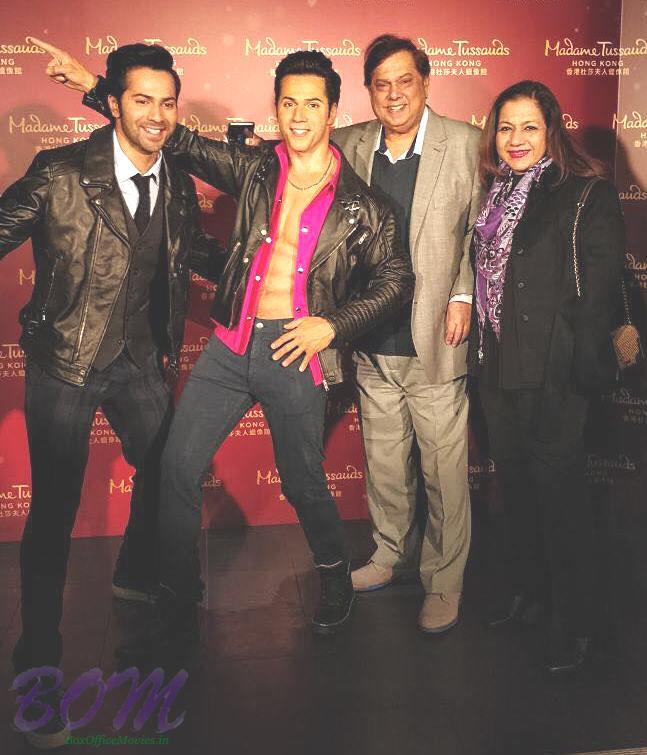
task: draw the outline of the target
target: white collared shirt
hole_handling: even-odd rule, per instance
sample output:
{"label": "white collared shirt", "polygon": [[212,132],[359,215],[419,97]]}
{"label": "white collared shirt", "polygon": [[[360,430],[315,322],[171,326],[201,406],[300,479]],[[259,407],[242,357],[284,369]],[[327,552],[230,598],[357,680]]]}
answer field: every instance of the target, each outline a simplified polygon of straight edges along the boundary
{"label": "white collared shirt", "polygon": [[[393,164],[414,154],[421,155],[429,116],[427,107],[425,107],[420,122],[414,145],[412,151],[408,150],[401,154],[398,158],[394,159],[388,149],[383,153],[389,160]],[[383,127],[381,127],[378,133],[375,149],[375,151],[379,151],[382,139]]]}
{"label": "white collared shirt", "polygon": [[[389,160],[393,164],[400,160],[406,159],[414,154],[421,155],[423,147],[429,115],[428,107],[425,107],[420,122],[414,145],[413,150],[409,149],[394,160],[388,148],[383,153]],[[469,294],[456,294],[450,298],[450,302],[460,302],[472,304],[474,298]],[[383,132],[383,126],[379,129],[374,152],[379,150],[382,142]]]}
{"label": "white collared shirt", "polygon": [[[127,207],[130,213],[134,217],[139,201],[139,192],[135,183],[131,180],[132,176],[137,175],[139,171],[122,149],[115,131],[113,132],[114,162],[115,176]],[[159,190],[159,179],[162,161],[161,152],[159,157],[150,169],[144,175],[152,175],[154,180],[150,182],[150,210],[152,215],[156,202]]]}

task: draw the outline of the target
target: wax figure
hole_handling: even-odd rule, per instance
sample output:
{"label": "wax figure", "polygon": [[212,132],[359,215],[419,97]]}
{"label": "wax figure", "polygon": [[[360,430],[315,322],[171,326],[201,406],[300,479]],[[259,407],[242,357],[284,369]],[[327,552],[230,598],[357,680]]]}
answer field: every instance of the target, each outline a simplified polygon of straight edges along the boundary
{"label": "wax figure", "polygon": [[[592,550],[592,518],[584,478],[584,429],[591,398],[612,386],[617,368],[610,333],[619,320],[620,280],[624,250],[624,224],[616,188],[601,177],[604,169],[571,140],[564,128],[561,109],[553,93],[542,82],[522,81],[499,94],[486,122],[480,165],[483,182],[490,189],[477,221],[474,237],[477,305],[474,317],[475,336],[470,343],[470,372],[476,374],[507,524],[507,566],[508,588],[491,618],[492,627],[537,621],[543,613],[549,616],[547,666],[553,673],[572,670],[590,658],[595,612],[594,560]],[[583,201],[577,228],[577,253],[573,249],[573,233],[578,204]],[[581,195],[592,177],[598,177],[585,201]]]}
{"label": "wax figure", "polygon": [[[403,243],[411,258],[417,282],[412,303],[355,342],[362,431],[366,455],[368,503],[376,549],[368,563],[351,574],[356,591],[370,591],[384,587],[418,566],[426,595],[418,619],[420,629],[434,634],[446,631],[457,623],[463,576],[469,549],[471,528],[467,468],[466,340],[469,330],[473,284],[469,252],[473,224],[478,211],[481,193],[477,170],[479,129],[438,115],[428,106],[429,60],[410,40],[385,34],[375,39],[365,51],[364,80],[376,119],[336,130],[332,138],[361,177],[394,200]],[[428,507],[425,531],[419,534],[415,518],[418,478],[413,445],[418,445]]]}
{"label": "wax figure", "polygon": [[[20,342],[27,355],[25,408],[32,476],[32,499],[20,550],[22,633],[12,656],[17,672],[41,665],[59,666],[63,647],[59,629],[71,533],[79,505],[93,417],[100,406],[121,442],[125,458],[135,469],[130,515],[113,576],[113,592],[122,599],[151,601],[159,578],[157,558],[157,513],[159,498],[159,459],[171,419],[171,394],[163,371],[163,358],[174,368],[182,341],[190,266],[202,274],[215,276],[218,264],[216,246],[207,242],[198,225],[199,209],[192,180],[162,148],[175,129],[180,83],[166,49],[141,44],[121,47],[108,57],[106,84],[113,125],[95,131],[87,141],[38,153],[26,175],[7,189],[0,199],[0,254],[5,255],[31,237],[36,271],[33,296],[19,314],[23,329]],[[54,746],[65,732],[57,717],[46,731],[33,732],[32,739],[38,746]]]}
{"label": "wax figure", "polygon": [[[350,342],[388,317],[411,298],[414,283],[410,263],[401,245],[394,215],[387,201],[378,198],[355,173],[328,137],[337,112],[341,82],[329,59],[317,51],[290,54],[277,66],[274,91],[281,143],[259,149],[211,141],[179,126],[166,148],[194,175],[239,199],[229,259],[219,283],[212,314],[216,330],[185,387],[164,454],[160,530],[162,559],[161,588],[155,620],[147,633],[123,652],[135,663],[197,638],[197,603],[200,598],[199,566],[195,550],[200,527],[201,479],[215,452],[242,416],[258,400],[271,428],[275,456],[284,494],[297,511],[322,581],[320,602],[312,620],[315,632],[332,633],[349,618],[354,596],[340,518],[322,468],[326,388],[342,380],[341,351]],[[101,79],[85,101],[104,111]],[[80,81],[88,73],[73,73]]]}

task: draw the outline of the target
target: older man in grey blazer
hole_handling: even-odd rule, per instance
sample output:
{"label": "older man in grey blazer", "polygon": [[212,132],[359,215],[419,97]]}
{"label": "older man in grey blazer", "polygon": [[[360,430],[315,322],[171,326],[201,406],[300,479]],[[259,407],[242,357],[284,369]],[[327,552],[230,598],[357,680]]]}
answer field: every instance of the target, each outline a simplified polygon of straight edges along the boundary
{"label": "older man in grey blazer", "polygon": [[[356,171],[366,182],[390,196],[399,215],[404,244],[409,248],[416,277],[413,305],[394,315],[390,322],[356,343],[357,376],[367,468],[367,493],[376,549],[370,561],[352,574],[356,591],[369,591],[384,587],[418,564],[426,596],[417,622],[424,632],[441,633],[457,624],[463,577],[470,541],[470,518],[467,457],[466,341],[469,329],[473,284],[469,255],[471,235],[481,196],[477,171],[479,131],[470,125],[439,116],[426,105],[430,69],[427,56],[409,40],[385,34],[371,42],[365,54],[364,76],[376,120],[336,130],[332,136]],[[428,502],[428,517],[422,537],[416,527],[417,472],[414,439],[419,447],[421,468]]]}

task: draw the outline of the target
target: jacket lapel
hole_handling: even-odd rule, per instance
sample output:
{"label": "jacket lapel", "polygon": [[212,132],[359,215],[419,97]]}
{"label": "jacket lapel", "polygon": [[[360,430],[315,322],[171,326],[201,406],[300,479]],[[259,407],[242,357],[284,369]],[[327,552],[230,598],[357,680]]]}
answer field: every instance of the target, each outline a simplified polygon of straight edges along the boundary
{"label": "jacket lapel", "polygon": [[112,141],[113,127],[107,126],[93,132],[89,139],[80,178],[81,184],[88,194],[90,203],[95,210],[104,220],[108,228],[129,247],[128,231],[124,214],[123,200],[116,181],[114,171],[114,149]]}
{"label": "jacket lapel", "polygon": [[525,210],[515,230],[515,237],[518,242],[525,244],[529,235],[534,235],[534,231],[533,227],[534,221],[538,218],[545,220],[546,206],[552,193],[549,185],[550,175],[547,171],[542,177],[539,183],[533,186],[529,194]]}
{"label": "jacket lapel", "polygon": [[446,150],[446,132],[441,117],[428,108],[429,114],[417,176],[412,207],[410,226],[410,242],[412,251],[416,246],[416,242],[435,189]]}
{"label": "jacket lapel", "polygon": [[353,164],[355,171],[366,183],[370,185],[370,181],[376,142],[380,129],[380,125],[379,121],[375,120],[367,124],[357,144]]}
{"label": "jacket lapel", "polygon": [[359,201],[360,197],[359,191],[360,187],[357,181],[355,172],[340,151],[342,163],[336,191],[332,204],[323,225],[310,267],[311,271],[329,256],[340,243],[357,227],[358,213],[361,206]]}
{"label": "jacket lapel", "polygon": [[167,156],[163,154],[163,164],[164,180],[163,184],[164,200],[165,235],[167,242],[167,254],[170,260],[177,252],[177,244],[183,224],[187,221],[188,208],[184,196],[177,172],[174,168],[172,162]]}

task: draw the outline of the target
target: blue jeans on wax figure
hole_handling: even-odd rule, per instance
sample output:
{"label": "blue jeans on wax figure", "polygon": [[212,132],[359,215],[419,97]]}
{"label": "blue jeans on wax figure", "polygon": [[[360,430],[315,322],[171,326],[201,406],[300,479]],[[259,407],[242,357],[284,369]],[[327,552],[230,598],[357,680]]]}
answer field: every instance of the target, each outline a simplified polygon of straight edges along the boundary
{"label": "blue jeans on wax figure", "polygon": [[331,565],[347,559],[342,524],[322,466],[326,393],[323,386],[315,386],[310,369],[299,373],[299,358],[286,368],[272,358],[271,343],[283,333],[286,320],[256,320],[246,354],[238,356],[213,335],[195,366],[181,396],[163,455],[159,528],[161,561],[160,580],[180,601],[200,601],[201,591],[197,545],[201,525],[202,483],[204,475],[215,453],[246,412],[256,403],[260,403],[270,428],[276,463],[284,495],[296,511],[317,565]]}

